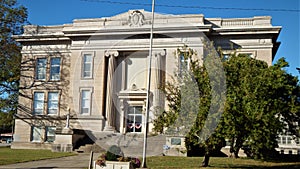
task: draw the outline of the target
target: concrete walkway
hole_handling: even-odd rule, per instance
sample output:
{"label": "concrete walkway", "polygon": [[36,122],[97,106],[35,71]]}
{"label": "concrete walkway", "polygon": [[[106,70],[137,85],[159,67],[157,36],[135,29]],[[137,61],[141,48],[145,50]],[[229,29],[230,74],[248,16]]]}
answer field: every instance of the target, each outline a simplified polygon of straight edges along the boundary
{"label": "concrete walkway", "polygon": [[[43,160],[20,163],[8,165],[0,165],[0,168],[11,169],[88,169],[90,154],[82,153],[79,154],[74,156],[64,157],[60,158]],[[94,159],[98,157],[95,153],[94,155]]]}

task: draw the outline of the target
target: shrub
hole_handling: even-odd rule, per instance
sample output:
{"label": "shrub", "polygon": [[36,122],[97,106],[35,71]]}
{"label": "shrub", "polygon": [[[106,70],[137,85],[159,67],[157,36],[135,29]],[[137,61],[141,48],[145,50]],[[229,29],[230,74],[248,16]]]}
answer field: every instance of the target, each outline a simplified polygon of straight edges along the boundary
{"label": "shrub", "polygon": [[122,152],[121,148],[115,145],[114,145],[110,147],[109,148],[106,154],[106,160],[111,161],[117,161],[118,159],[119,158],[124,156],[123,152]]}

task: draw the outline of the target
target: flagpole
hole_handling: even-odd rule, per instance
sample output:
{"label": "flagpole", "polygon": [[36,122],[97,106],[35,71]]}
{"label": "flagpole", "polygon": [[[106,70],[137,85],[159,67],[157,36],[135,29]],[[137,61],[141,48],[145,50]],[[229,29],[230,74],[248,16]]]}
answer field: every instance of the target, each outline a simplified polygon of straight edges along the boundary
{"label": "flagpole", "polygon": [[144,136],[143,151],[143,155],[142,168],[147,168],[146,161],[147,142],[148,126],[150,125],[148,124],[149,118],[149,114],[150,104],[149,106],[150,101],[149,99],[150,93],[151,75],[151,71],[152,55],[153,37],[153,32],[154,18],[154,14],[155,0],[152,0],[152,16],[151,21],[150,38],[149,50],[148,71],[147,89],[146,107],[145,120],[145,129]]}

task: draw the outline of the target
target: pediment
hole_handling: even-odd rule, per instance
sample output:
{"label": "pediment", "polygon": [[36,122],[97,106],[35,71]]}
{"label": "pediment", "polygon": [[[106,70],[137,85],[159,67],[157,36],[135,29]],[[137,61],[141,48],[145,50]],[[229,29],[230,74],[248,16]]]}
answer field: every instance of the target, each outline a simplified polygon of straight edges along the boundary
{"label": "pediment", "polygon": [[[152,16],[152,13],[148,11],[146,11],[143,9],[133,9],[135,10],[130,10],[126,12],[115,15],[116,16],[105,17],[106,19],[117,20],[128,20],[130,17],[131,16],[137,13],[137,14],[141,14],[145,19],[146,20],[151,20]],[[154,13],[155,18],[163,18],[175,16],[176,15],[166,14]]]}
{"label": "pediment", "polygon": [[[140,27],[144,25],[148,25],[151,24],[152,14],[152,13],[143,9],[140,9],[136,10],[130,10],[127,12],[123,13],[110,17],[106,18],[107,21],[121,21],[123,27],[127,25],[131,27]],[[171,24],[187,22],[195,23],[200,24],[204,24],[204,17],[202,14],[177,15],[168,14],[154,13],[155,22],[153,23],[158,24]]]}
{"label": "pediment", "polygon": [[[105,28],[114,27],[140,27],[149,26],[151,23],[152,13],[148,11],[146,11],[142,9],[139,9],[135,10],[130,10],[126,12],[113,16],[109,17],[105,17],[92,19],[77,19],[73,21],[73,27],[91,27]],[[178,15],[166,14],[154,13],[154,17],[155,19],[154,23],[157,25],[175,25],[173,24],[185,25],[187,25],[182,23],[189,23],[193,24],[202,25],[204,24],[204,16],[201,14],[196,14]]]}

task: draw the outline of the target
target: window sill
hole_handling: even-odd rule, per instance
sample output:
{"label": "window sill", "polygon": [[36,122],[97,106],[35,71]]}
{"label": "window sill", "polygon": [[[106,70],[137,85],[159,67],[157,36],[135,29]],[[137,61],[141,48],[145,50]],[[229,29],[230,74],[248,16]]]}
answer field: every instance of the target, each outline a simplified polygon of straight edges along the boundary
{"label": "window sill", "polygon": [[94,80],[94,78],[92,77],[81,77],[81,80]]}

